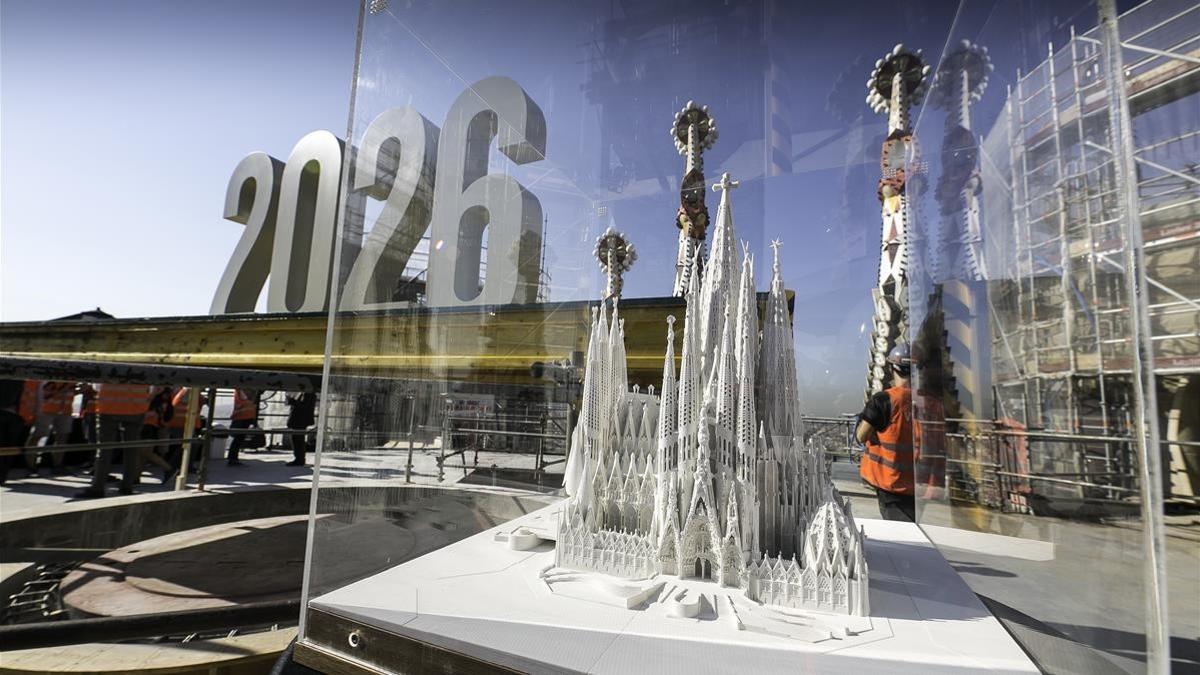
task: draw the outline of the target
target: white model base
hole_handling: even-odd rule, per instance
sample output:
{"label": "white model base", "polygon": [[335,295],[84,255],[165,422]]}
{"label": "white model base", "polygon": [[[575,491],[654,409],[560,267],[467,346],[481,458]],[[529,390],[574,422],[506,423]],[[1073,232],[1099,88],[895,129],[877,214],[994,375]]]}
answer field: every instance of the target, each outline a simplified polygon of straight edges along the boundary
{"label": "white model base", "polygon": [[866,556],[871,571],[870,618],[768,607],[748,600],[741,591],[706,581],[662,575],[639,582],[554,568],[553,538],[561,505],[553,505],[312,600],[312,607],[503,666],[530,672],[630,673],[635,672],[751,672],[755,674],[809,672],[1038,672],[1034,665],[914,524],[861,519],[867,537]]}

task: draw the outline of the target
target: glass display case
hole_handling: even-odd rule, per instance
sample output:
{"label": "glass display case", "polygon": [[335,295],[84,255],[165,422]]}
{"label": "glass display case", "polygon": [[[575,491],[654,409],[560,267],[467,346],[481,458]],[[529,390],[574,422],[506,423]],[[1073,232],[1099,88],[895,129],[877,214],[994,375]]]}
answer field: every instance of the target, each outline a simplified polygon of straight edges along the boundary
{"label": "glass display case", "polygon": [[[1171,504],[1194,503],[1200,487],[1197,456],[1198,308],[1200,11],[1190,2],[848,3],[421,3],[363,0],[347,139],[317,131],[300,144],[297,181],[315,197],[279,219],[274,250],[290,253],[271,290],[290,311],[329,309],[298,660],[313,667],[362,671],[627,668],[572,622],[610,620],[606,610],[546,609],[567,522],[556,508],[594,486],[624,499],[596,525],[631,562],[638,537],[665,537],[638,514],[664,508],[656,490],[667,474],[658,448],[687,423],[674,415],[689,357],[708,375],[750,345],[775,355],[735,380],[694,375],[699,388],[749,392],[748,445],[722,439],[719,404],[696,403],[701,455],[726,503],[739,499],[721,483],[724,442],[731,476],[744,469],[753,503],[710,507],[723,516],[711,559],[645,558],[667,586],[616,592],[630,608],[668,596],[683,579],[704,579],[694,642],[665,640],[649,624],[612,629],[684,667],[705,642],[751,642],[789,657],[854,670],[891,667],[897,655],[864,639],[940,623],[906,659],[926,672],[963,665],[1061,672],[1161,671],[1171,663],[1196,665],[1200,560],[1193,540],[1172,531]],[[900,386],[888,357],[905,344],[913,377],[901,410],[915,426],[910,493],[919,530],[881,520],[877,491],[859,476],[864,449],[854,436],[866,400]],[[777,583],[803,589],[808,549],[823,531],[846,548],[821,609],[808,617],[823,637],[772,636],[754,613]],[[797,511],[791,540],[745,547],[735,576],[719,552],[729,531],[770,530],[748,512],[769,501]],[[801,463],[782,461],[775,498],[763,482],[780,414]],[[955,600],[922,596],[912,585],[942,583],[904,567],[931,552]],[[625,453],[596,481],[588,424],[609,419],[604,452]],[[978,634],[955,634],[957,624],[995,624],[997,639],[965,658]],[[791,556],[798,578],[752,575]],[[308,217],[318,199],[337,199],[337,220]],[[785,353],[768,346],[772,320],[788,327]],[[498,572],[544,560],[524,578]],[[763,382],[782,383],[785,400],[762,393]],[[598,398],[600,376],[622,388]],[[887,594],[909,583],[905,608]],[[856,580],[871,589],[854,610]]]}

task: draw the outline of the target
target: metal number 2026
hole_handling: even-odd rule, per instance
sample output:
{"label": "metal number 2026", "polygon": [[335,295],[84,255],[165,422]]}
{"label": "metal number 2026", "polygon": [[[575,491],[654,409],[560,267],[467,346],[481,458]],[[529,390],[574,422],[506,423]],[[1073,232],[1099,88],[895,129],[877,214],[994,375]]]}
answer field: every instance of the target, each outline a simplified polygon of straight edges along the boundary
{"label": "metal number 2026", "polygon": [[[342,293],[340,309],[383,309],[405,305],[391,301],[391,293],[421,237],[432,228],[427,295],[431,306],[532,302],[536,293],[541,232],[541,203],[512,177],[487,173],[488,153],[493,138],[500,152],[519,165],[545,158],[546,127],[543,112],[514,80],[496,76],[475,83],[452,104],[443,132],[409,106],[390,109],[373,119],[354,153],[349,198],[359,201],[363,196],[386,202],[364,243],[352,233],[361,233],[362,210],[354,202],[347,208],[343,259],[352,260]],[[227,188],[225,218],[247,225],[220,281],[211,313],[252,312],[270,269],[267,310],[277,312],[318,311],[327,307],[332,268],[343,146],[330,132],[317,131],[298,141],[285,165],[263,153],[253,153],[240,162]],[[488,237],[487,274],[481,285],[479,269],[484,228]],[[450,180],[435,181],[437,165]]]}

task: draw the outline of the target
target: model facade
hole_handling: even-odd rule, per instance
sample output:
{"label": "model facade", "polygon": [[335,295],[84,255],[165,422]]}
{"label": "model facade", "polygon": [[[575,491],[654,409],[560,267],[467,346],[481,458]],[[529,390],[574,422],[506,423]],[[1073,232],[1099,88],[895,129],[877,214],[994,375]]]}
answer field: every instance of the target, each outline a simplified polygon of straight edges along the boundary
{"label": "model facade", "polygon": [[863,554],[863,538],[846,503],[831,484],[822,454],[803,446],[791,327],[776,243],[772,279],[761,331],[751,255],[744,253],[738,262],[729,194],[738,185],[726,175],[714,188],[722,191],[711,252],[702,266],[699,249],[693,249],[687,281],[680,365],[676,373],[675,317],[668,317],[661,395],[628,387],[622,319],[615,301],[610,315],[603,302],[594,315],[583,386],[581,410],[566,474],[568,498],[558,524],[556,566],[632,579],[668,575],[705,579],[744,590],[748,598],[765,604],[859,615],[868,615],[867,569]]}

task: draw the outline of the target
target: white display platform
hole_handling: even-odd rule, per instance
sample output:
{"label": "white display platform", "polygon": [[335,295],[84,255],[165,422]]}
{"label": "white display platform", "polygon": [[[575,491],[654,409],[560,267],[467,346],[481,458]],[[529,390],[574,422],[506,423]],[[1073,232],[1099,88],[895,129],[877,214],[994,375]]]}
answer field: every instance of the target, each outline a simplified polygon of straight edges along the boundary
{"label": "white display platform", "polygon": [[[312,600],[310,607],[503,666],[529,672],[654,673],[941,672],[1038,672],[1035,666],[914,524],[860,519],[867,536],[866,556],[870,571],[870,617],[850,617],[798,610],[778,610],[747,601],[741,591],[706,581],[663,576],[643,585],[640,597],[634,584],[555,568],[552,540],[525,551],[509,535],[528,541],[528,532],[552,538],[560,506],[555,504]],[[698,603],[696,618],[679,618],[680,610]]]}

